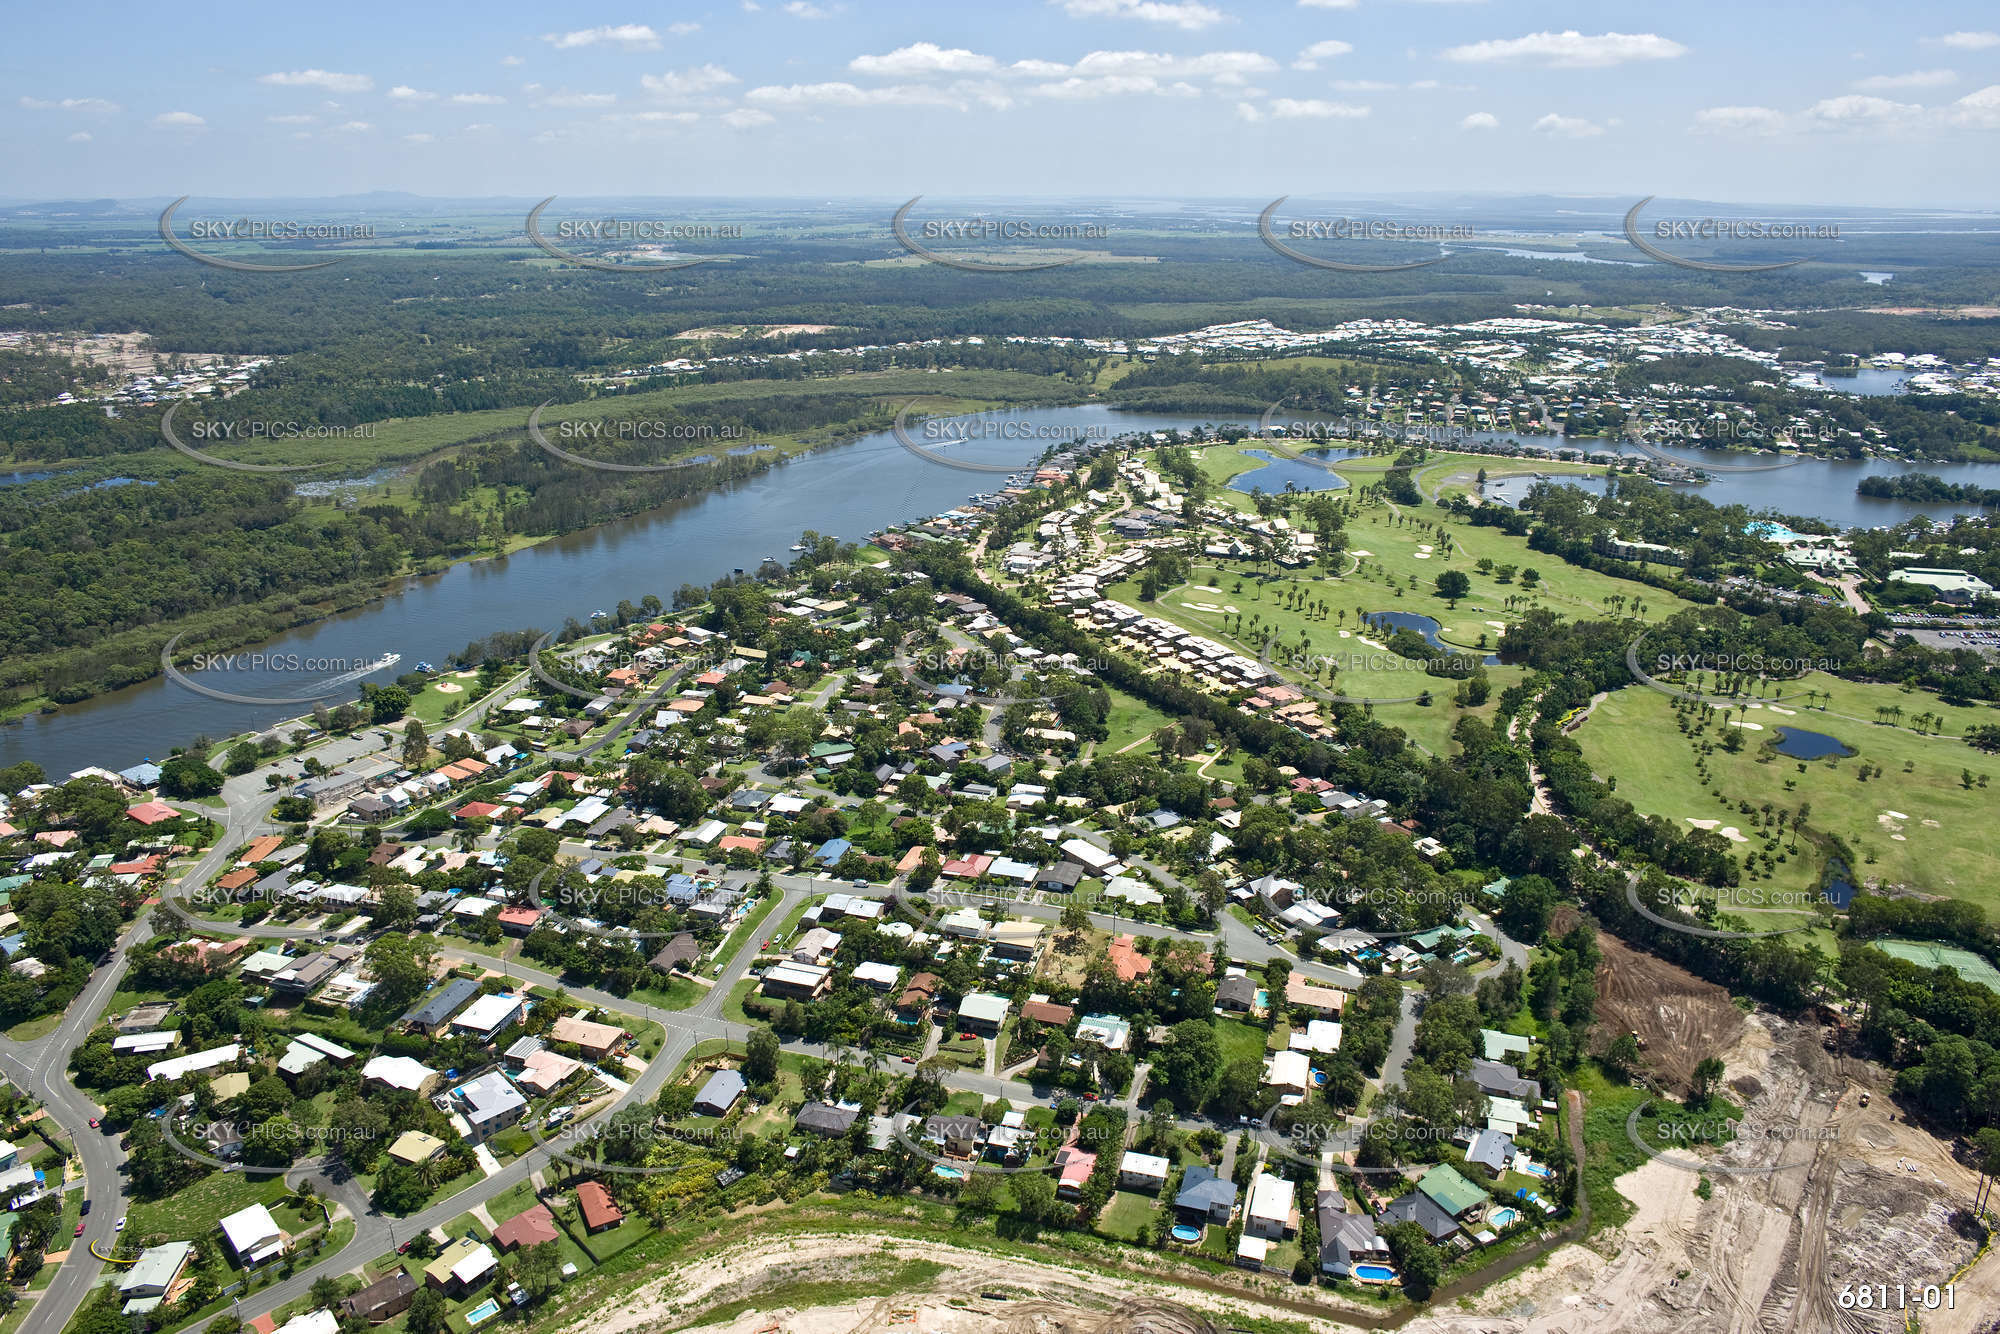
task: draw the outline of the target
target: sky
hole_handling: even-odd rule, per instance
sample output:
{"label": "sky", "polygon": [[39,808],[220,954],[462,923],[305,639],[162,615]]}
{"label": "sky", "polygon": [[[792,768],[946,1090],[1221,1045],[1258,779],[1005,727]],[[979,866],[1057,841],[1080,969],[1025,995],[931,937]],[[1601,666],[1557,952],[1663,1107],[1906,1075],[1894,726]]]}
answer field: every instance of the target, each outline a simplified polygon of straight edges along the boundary
{"label": "sky", "polygon": [[1663,195],[1729,201],[1991,209],[2000,176],[2000,8],[1984,3],[1770,5],[1729,0],[1646,6],[1622,0],[1022,0],[986,5],[879,0],[741,0],[695,5],[477,3],[188,6],[81,1],[13,8],[0,61],[0,130],[9,164],[0,195],[13,200],[178,196],[327,196],[388,189],[432,196],[644,194],[671,197],[905,198],[909,196],[1218,198],[1431,192]]}

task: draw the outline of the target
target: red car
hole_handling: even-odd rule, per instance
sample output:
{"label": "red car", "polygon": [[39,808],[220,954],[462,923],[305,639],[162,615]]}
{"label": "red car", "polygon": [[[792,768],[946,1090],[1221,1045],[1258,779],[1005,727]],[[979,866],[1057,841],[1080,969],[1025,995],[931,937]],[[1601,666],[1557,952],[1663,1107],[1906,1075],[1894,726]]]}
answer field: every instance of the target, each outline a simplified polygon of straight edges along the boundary
{"label": "red car", "polygon": [[93,1129],[99,1129],[101,1123],[99,1118],[94,1117],[89,1119],[89,1126]]}
{"label": "red car", "polygon": [[83,1236],[85,1229],[85,1224],[80,1221],[76,1224],[74,1236],[79,1237]]}
{"label": "red car", "polygon": [[414,1238],[401,1244],[397,1249],[397,1253],[402,1254],[406,1254],[412,1247]]}

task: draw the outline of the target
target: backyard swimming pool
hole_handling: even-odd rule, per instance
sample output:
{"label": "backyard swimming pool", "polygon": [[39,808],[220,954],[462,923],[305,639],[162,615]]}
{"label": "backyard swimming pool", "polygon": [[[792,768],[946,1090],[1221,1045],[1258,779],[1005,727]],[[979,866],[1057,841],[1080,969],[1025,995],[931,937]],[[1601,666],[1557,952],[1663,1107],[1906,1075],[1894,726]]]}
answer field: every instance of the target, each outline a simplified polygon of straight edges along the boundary
{"label": "backyard swimming pool", "polygon": [[932,1169],[933,1175],[948,1180],[964,1180],[967,1173],[962,1169],[944,1164],[936,1164]]}
{"label": "backyard swimming pool", "polygon": [[1375,1283],[1389,1283],[1396,1279],[1396,1272],[1388,1266],[1364,1263],[1355,1265],[1353,1271],[1355,1277],[1361,1281]]}
{"label": "backyard swimming pool", "polygon": [[1184,1224],[1177,1224],[1171,1228],[1171,1235],[1176,1242],[1193,1243],[1201,1240],[1202,1232],[1200,1228]]}
{"label": "backyard swimming pool", "polygon": [[465,1320],[469,1326],[475,1326],[497,1314],[500,1309],[497,1300],[490,1298],[478,1306],[469,1310],[465,1314]]}
{"label": "backyard swimming pool", "polygon": [[1488,1220],[1492,1227],[1501,1228],[1512,1226],[1519,1218],[1518,1210],[1508,1207],[1495,1211]]}

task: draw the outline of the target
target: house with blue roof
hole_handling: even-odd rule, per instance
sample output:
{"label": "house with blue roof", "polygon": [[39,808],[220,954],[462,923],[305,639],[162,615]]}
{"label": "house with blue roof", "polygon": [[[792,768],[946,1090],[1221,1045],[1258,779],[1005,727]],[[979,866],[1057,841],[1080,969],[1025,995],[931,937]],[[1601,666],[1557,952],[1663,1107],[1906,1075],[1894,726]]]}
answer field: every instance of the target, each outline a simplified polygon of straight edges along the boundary
{"label": "house with blue roof", "polygon": [[162,772],[160,766],[149,762],[143,762],[118,772],[120,779],[136,789],[152,789],[158,786]]}
{"label": "house with blue roof", "polygon": [[814,854],[816,860],[828,867],[836,865],[852,847],[851,841],[842,838],[836,838],[826,841]]}

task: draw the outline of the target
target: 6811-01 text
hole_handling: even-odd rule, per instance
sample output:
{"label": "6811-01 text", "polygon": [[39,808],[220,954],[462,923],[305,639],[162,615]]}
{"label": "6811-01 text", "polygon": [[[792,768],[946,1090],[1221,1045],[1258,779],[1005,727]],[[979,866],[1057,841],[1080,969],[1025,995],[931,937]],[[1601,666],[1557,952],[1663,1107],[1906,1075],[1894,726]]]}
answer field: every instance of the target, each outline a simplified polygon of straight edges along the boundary
{"label": "6811-01 text", "polygon": [[1955,1309],[1955,1284],[1928,1285],[1918,1288],[1907,1285],[1865,1284],[1857,1286],[1850,1283],[1842,1286],[1835,1299],[1841,1308],[1862,1310]]}

